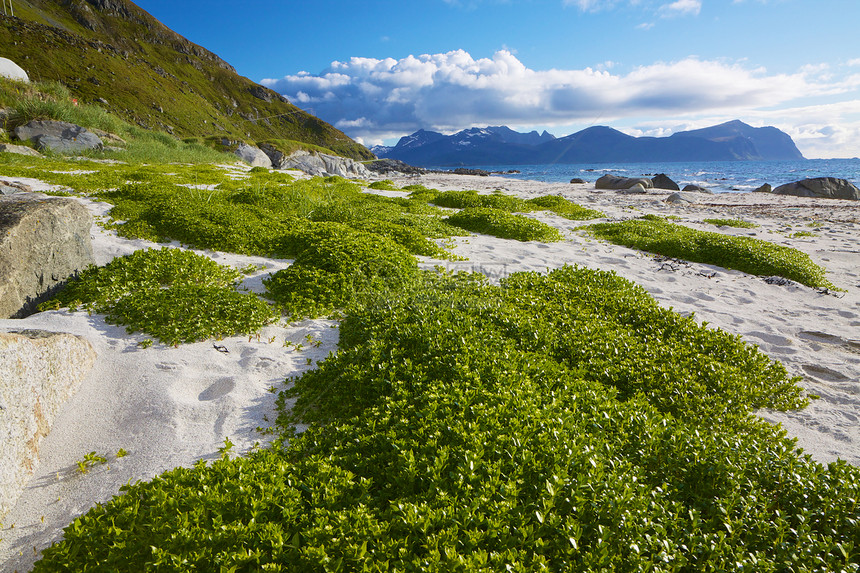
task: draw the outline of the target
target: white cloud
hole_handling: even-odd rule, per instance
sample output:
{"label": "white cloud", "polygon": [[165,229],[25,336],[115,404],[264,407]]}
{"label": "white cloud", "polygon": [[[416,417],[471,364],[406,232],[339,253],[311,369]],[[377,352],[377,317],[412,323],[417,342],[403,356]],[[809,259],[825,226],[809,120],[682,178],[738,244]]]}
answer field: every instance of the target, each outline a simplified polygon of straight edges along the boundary
{"label": "white cloud", "polygon": [[860,88],[860,76],[854,75],[836,81],[822,67],[809,67],[792,74],[768,74],[766,70],[735,63],[688,58],[674,62],[660,62],[618,74],[606,63],[595,68],[531,70],[509,52],[501,49],[490,58],[474,58],[462,49],[451,52],[394,59],[353,58],[345,62],[336,62],[318,75],[303,73],[260,82],[285,95],[292,102],[344,130],[348,135],[366,142],[375,142],[425,129],[447,132],[477,125],[569,125],[577,123],[608,122],[628,118],[728,114],[746,119],[752,111],[785,107],[789,102],[842,94]]}
{"label": "white cloud", "polygon": [[691,15],[699,15],[701,8],[701,0],[677,0],[671,3],[662,5],[659,10],[660,15],[664,17],[669,17]]}

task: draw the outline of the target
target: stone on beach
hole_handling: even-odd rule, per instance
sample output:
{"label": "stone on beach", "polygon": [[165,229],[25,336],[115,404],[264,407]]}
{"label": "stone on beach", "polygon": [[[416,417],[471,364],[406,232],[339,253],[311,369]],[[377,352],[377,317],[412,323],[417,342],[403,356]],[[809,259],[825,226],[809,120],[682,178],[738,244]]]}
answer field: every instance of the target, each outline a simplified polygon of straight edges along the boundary
{"label": "stone on beach", "polygon": [[837,199],[860,200],[860,189],[848,181],[844,179],[829,177],[818,177],[785,184],[773,189],[773,193],[779,195],[787,195],[805,197]]}
{"label": "stone on beach", "polygon": [[632,178],[622,177],[610,174],[605,174],[595,182],[595,187],[598,189],[604,189],[615,190],[628,189],[640,183],[644,189],[652,188],[653,184],[651,180],[647,178]]}
{"label": "stone on beach", "polygon": [[680,191],[680,188],[676,182],[663,173],[661,173],[651,178],[651,180],[654,188],[661,189],[676,191]]}

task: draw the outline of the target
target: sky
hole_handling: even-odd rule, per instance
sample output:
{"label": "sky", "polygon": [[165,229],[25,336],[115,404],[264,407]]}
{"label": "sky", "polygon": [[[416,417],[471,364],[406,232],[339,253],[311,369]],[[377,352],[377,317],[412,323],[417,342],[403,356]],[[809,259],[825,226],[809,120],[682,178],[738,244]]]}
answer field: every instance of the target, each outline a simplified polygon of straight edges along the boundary
{"label": "sky", "polygon": [[367,145],[396,143],[399,138],[421,129],[450,133],[471,127],[506,125],[518,131],[545,130],[560,137],[594,125],[607,125],[634,136],[661,136],[738,119],[756,127],[771,125],[788,132],[806,158],[860,157],[860,0],[409,0],[383,1],[309,0],[228,2],[220,0],[134,0],[138,5],[176,32],[216,53],[248,78],[276,90],[294,103]]}

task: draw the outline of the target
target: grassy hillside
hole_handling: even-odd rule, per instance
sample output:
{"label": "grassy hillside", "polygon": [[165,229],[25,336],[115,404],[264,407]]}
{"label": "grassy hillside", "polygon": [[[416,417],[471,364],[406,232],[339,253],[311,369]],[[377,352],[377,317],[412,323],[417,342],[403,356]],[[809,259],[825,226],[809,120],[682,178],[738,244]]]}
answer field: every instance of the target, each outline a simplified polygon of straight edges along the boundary
{"label": "grassy hillside", "polygon": [[318,146],[340,155],[368,160],[373,154],[327,123],[304,112],[273,91],[237,74],[233,68],[214,54],[171,31],[146,12],[127,0],[50,1],[46,0],[21,0],[15,2],[15,17],[0,16],[0,44],[3,48],[2,55],[18,63],[33,80],[57,81],[65,85],[79,101],[97,104],[128,122],[147,129],[163,131],[181,138],[224,138],[235,141],[259,142],[272,139],[293,141]]}

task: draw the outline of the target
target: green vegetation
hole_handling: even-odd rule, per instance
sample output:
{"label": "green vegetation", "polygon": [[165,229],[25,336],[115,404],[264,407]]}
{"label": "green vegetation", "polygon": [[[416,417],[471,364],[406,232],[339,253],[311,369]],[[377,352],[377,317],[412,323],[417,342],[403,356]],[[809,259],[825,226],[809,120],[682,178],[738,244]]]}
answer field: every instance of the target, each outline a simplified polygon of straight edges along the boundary
{"label": "green vegetation", "polygon": [[585,208],[569,201],[560,196],[542,196],[526,200],[498,192],[487,195],[480,195],[475,190],[441,192],[424,188],[419,188],[412,191],[410,198],[429,202],[442,207],[463,209],[470,208],[486,208],[514,212],[527,212],[547,210],[569,219],[580,220],[599,218],[605,216],[601,212]]}
{"label": "green vegetation", "polygon": [[803,400],[782,367],[733,336],[706,328],[657,306],[644,290],[610,273],[566,267],[544,276],[522,272],[491,287],[479,276],[424,273],[422,281],[384,301],[353,309],[342,325],[339,352],[297,380],[290,394],[298,400],[289,413],[283,400],[279,428],[288,437],[294,421],[315,421],[305,433],[242,457],[176,469],[147,482],[122,487],[124,494],[74,520],[58,543],[45,550],[34,571],[88,570],[447,571],[856,571],[860,562],[860,469],[839,462],[825,468],[798,453],[782,431],[748,414],[757,407],[801,407]]}
{"label": "green vegetation", "polygon": [[154,250],[143,250],[115,259],[103,267],[90,267],[73,280],[52,300],[39,306],[41,310],[69,306],[71,311],[81,306],[92,312],[104,313],[108,322],[127,326],[128,332],[146,331],[168,345],[254,332],[275,319],[272,309],[252,293],[237,293],[235,286],[241,275],[234,269],[219,265],[207,257],[178,249],[165,248]]}
{"label": "green vegetation", "polygon": [[710,218],[708,219],[704,219],[703,222],[719,226],[724,226],[740,228],[755,228],[759,226],[751,222],[738,219],[728,219]]}
{"label": "green vegetation", "polygon": [[587,229],[596,236],[614,243],[666,256],[739,270],[751,274],[769,276],[774,275],[784,277],[812,287],[834,287],[826,278],[824,269],[812,262],[808,255],[798,250],[750,237],[734,237],[717,233],[694,230],[684,226],[653,219],[638,219],[614,223],[602,223],[590,225]]}
{"label": "green vegetation", "polygon": [[519,215],[515,215],[500,209],[481,207],[464,209],[448,217],[446,221],[453,225],[478,233],[487,234],[506,239],[512,239],[520,241],[539,241],[548,242],[559,241],[563,239],[561,233],[555,228],[534,219]]}

